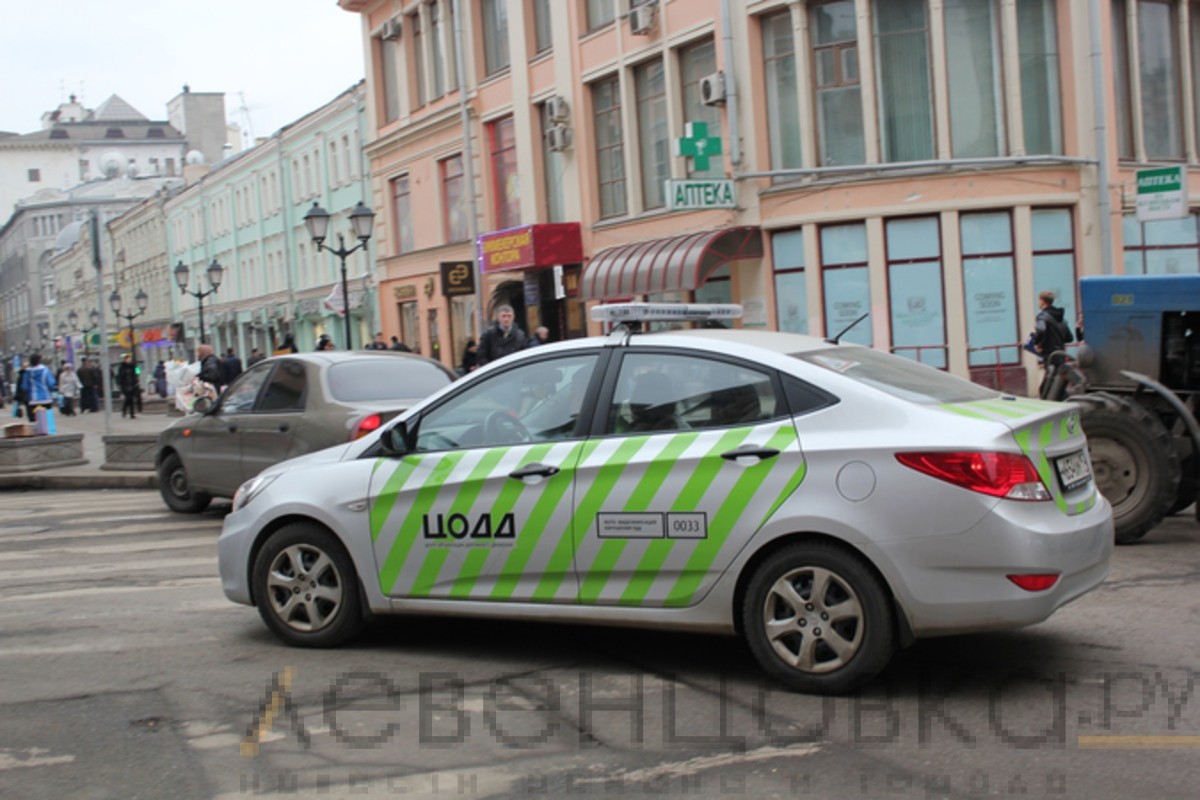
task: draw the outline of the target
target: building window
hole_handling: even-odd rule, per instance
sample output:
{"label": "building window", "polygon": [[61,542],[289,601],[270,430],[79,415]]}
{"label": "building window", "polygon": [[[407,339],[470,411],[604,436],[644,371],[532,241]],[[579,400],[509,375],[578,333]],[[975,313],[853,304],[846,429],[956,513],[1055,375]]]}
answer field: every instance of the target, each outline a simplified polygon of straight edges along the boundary
{"label": "building window", "polygon": [[777,324],[780,331],[805,334],[809,333],[808,323],[807,292],[805,269],[804,236],[801,228],[777,233],[771,239],[774,274]]}
{"label": "building window", "polygon": [[858,61],[857,24],[853,0],[839,0],[812,6],[810,10],[812,38],[818,152],[821,166],[865,163],[865,146]]}
{"label": "building window", "polygon": [[662,207],[665,203],[665,181],[669,176],[665,84],[662,60],[655,60],[634,67],[634,75],[638,120],[638,138],[643,204],[645,208]]}
{"label": "building window", "polygon": [[412,70],[411,77],[413,85],[416,109],[421,107],[426,103],[424,38],[422,34],[420,11],[409,15],[408,22],[411,38],[411,49],[410,62]]}
{"label": "building window", "polygon": [[1181,62],[1177,33],[1178,15],[1174,0],[1141,0],[1138,4],[1138,23],[1139,79],[1141,106],[1141,118],[1148,122],[1142,126],[1146,158],[1182,159],[1184,155],[1182,128]]}
{"label": "building window", "polygon": [[944,299],[939,221],[937,217],[890,219],[885,224],[886,237],[892,350],[897,354],[940,369],[947,368]]}
{"label": "building window", "polygon": [[1036,292],[1049,290],[1054,292],[1056,299],[1055,304],[1064,309],[1064,319],[1069,326],[1073,326],[1077,316],[1076,293],[1076,275],[1073,242],[1071,210],[1067,209],[1034,209],[1032,213],[1032,251],[1034,288]]}
{"label": "building window", "polygon": [[1014,262],[1011,220],[1008,212],[986,212],[961,215],[960,220],[961,242],[968,344],[968,361],[970,366],[987,366],[1019,363],[1018,334],[1015,292]]}
{"label": "building window", "polygon": [[[717,107],[703,103],[701,93],[701,79],[717,72],[714,40],[710,39],[680,50],[680,64],[684,123],[704,122],[710,136],[721,136],[721,119]],[[722,159],[713,158],[707,170],[695,170],[693,160],[688,160],[688,178],[718,178],[724,175]]]}
{"label": "building window", "polygon": [[380,87],[385,122],[392,122],[398,119],[400,115],[400,99],[401,93],[400,64],[401,52],[398,39],[377,39],[379,45],[380,61]]}
{"label": "building window", "polygon": [[825,329],[826,336],[841,336],[840,340],[871,346],[873,342],[872,327],[867,319],[856,322],[871,309],[866,232],[865,223],[857,223],[824,226],[820,230],[822,280],[824,285]]}
{"label": "building window", "polygon": [[564,153],[551,150],[547,140],[547,133],[556,123],[549,118],[549,106],[544,103],[540,106],[540,113],[543,141],[546,207],[547,221],[552,222],[565,222],[567,218],[563,189],[566,173],[566,157]]}
{"label": "building window", "polygon": [[490,76],[509,68],[510,58],[508,44],[508,24],[506,0],[481,0],[482,9],[484,56],[486,75]]}
{"label": "building window", "polygon": [[534,25],[534,36],[535,54],[540,54],[552,50],[552,33],[550,13],[550,0],[533,0],[532,6]]}
{"label": "building window", "polygon": [[165,158],[165,168],[167,176],[175,176],[176,172],[175,165],[175,158]]}
{"label": "building window", "polygon": [[947,48],[946,56],[950,109],[951,140],[953,156],[961,158],[998,156],[1003,149],[1002,102],[1000,79],[999,49],[997,38],[999,27],[998,10],[994,0],[945,0],[944,11]]}
{"label": "building window", "polygon": [[790,13],[785,11],[765,18],[762,24],[767,117],[772,169],[798,168],[802,166],[801,137],[793,32]]}
{"label": "building window", "polygon": [[405,302],[399,304],[398,313],[400,325],[400,339],[415,353],[421,353],[421,343],[419,307],[417,302]]}
{"label": "building window", "polygon": [[438,162],[442,186],[444,233],[446,242],[459,242],[469,239],[467,212],[467,198],[464,190],[465,180],[463,169],[463,159],[461,155],[456,155]]}
{"label": "building window", "polygon": [[597,154],[597,168],[600,197],[600,217],[610,217],[625,214],[627,209],[626,202],[623,139],[621,127],[621,110],[619,80],[616,75],[591,84]]}
{"label": "building window", "polygon": [[1192,70],[1191,74],[1193,103],[1195,115],[1194,121],[1197,139],[1196,146],[1200,151],[1200,4],[1192,4],[1189,9],[1189,17],[1191,30],[1189,39]]}
{"label": "building window", "polygon": [[615,18],[615,0],[586,0],[587,23],[589,32],[594,31],[613,22]]}
{"label": "building window", "polygon": [[357,174],[354,166],[356,159],[350,144],[350,137],[343,134],[342,141],[343,166],[347,180],[353,180]]}
{"label": "building window", "polygon": [[873,0],[872,4],[876,41],[876,64],[882,153],[884,161],[895,162],[930,159],[933,155],[933,129],[927,20],[925,0]]}
{"label": "building window", "polygon": [[441,17],[441,5],[436,0],[429,5],[430,33],[430,47],[432,55],[433,98],[440,98],[448,91],[444,47],[444,38],[445,32]]}
{"label": "building window", "polygon": [[489,125],[490,150],[493,175],[493,191],[497,230],[514,227],[520,224],[520,187],[517,167],[515,133],[513,116],[508,116]]}
{"label": "building window", "polygon": [[391,191],[395,216],[396,244],[393,252],[400,254],[411,252],[414,248],[411,199],[409,177],[405,175],[391,180]]}
{"label": "building window", "polygon": [[1127,160],[1134,159],[1132,96],[1130,83],[1129,44],[1126,0],[1112,0],[1111,11],[1114,82],[1116,125],[1119,157]]}
{"label": "building window", "polygon": [[1062,128],[1057,39],[1056,3],[1052,0],[1018,0],[1017,9],[1021,91],[1025,152],[1029,154],[1058,154],[1062,152]]}
{"label": "building window", "polygon": [[1197,214],[1193,214],[1184,219],[1174,220],[1161,220],[1139,223],[1134,215],[1125,216],[1123,222],[1124,254],[1125,274],[1194,274],[1200,271],[1200,237]]}
{"label": "building window", "polygon": [[[336,141],[331,141],[328,146],[329,154],[328,162],[331,182],[333,186],[338,186],[341,182],[341,176],[339,170],[338,150]],[[266,195],[266,179],[264,176],[263,181],[263,194]]]}
{"label": "building window", "polygon": [[27,172],[28,181],[32,183],[35,182],[40,182],[40,169],[34,168],[30,168]]}

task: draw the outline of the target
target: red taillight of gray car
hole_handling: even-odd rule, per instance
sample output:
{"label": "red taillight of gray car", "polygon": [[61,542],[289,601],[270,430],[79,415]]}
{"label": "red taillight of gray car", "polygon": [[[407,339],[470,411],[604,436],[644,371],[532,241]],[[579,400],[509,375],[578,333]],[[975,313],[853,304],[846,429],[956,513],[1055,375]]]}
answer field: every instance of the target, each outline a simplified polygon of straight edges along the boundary
{"label": "red taillight of gray car", "polygon": [[1031,461],[1025,455],[997,452],[974,452],[919,452],[899,453],[895,456],[899,462],[910,468],[971,491],[1002,498],[1029,501],[1047,501],[1053,499]]}
{"label": "red taillight of gray car", "polygon": [[381,415],[377,414],[372,414],[360,420],[354,427],[350,439],[352,441],[362,437],[378,429],[383,424],[383,419]]}

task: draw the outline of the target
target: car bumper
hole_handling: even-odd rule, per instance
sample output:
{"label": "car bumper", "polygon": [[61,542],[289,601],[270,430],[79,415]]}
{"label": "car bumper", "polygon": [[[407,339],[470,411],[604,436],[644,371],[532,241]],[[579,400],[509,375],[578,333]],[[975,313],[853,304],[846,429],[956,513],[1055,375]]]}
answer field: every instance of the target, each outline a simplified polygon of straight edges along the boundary
{"label": "car bumper", "polygon": [[[892,541],[877,545],[881,563],[889,566],[885,571],[915,635],[921,637],[1027,626],[1043,621],[1057,609],[1101,583],[1107,575],[1114,541],[1111,508],[1101,496],[1093,508],[1074,516],[1048,514],[1044,504],[1003,501],[977,525],[962,534]],[[1005,576],[1012,574],[1036,574],[1054,573],[1060,576],[1050,589],[1032,592],[1020,588]]]}
{"label": "car bumper", "polygon": [[253,525],[257,516],[243,512],[230,513],[226,516],[223,529],[217,543],[219,572],[223,590],[227,598],[233,602],[249,605],[253,603],[249,583],[249,568],[253,544],[255,539]]}

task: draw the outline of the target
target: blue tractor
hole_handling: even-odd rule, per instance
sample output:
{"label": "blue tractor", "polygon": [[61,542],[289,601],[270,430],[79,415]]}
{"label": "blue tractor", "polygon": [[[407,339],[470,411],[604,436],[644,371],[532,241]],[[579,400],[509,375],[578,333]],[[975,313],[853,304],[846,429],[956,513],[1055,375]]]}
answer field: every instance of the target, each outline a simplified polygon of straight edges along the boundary
{"label": "blue tractor", "polygon": [[1113,506],[1117,543],[1125,544],[1137,541],[1164,518],[1195,503],[1200,485],[1200,429],[1196,419],[1200,397],[1200,274],[1181,275],[1086,276],[1079,281],[1084,330],[1074,362],[1061,352],[1048,358],[1051,375],[1041,392],[1046,399],[1065,400],[1079,404],[1097,486]]}

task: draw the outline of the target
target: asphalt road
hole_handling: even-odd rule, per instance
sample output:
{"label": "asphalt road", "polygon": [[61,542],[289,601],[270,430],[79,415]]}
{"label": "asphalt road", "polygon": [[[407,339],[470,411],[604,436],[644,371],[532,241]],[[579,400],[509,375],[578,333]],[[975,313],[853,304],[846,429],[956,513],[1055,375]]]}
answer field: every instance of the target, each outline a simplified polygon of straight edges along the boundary
{"label": "asphalt road", "polygon": [[26,798],[445,797],[743,797],[914,798],[947,797],[1192,798],[1200,781],[1200,592],[1200,528],[1191,513],[1170,519],[1138,545],[1117,549],[1111,577],[1101,588],[1030,630],[925,641],[900,654],[880,681],[855,697],[824,699],[790,694],[765,681],[744,647],[734,639],[541,624],[393,619],[377,621],[363,640],[335,652],[287,649],[268,634],[254,611],[225,601],[215,573],[215,549],[223,508],[193,518],[166,512],[156,493],[142,491],[0,492],[0,797]]}

